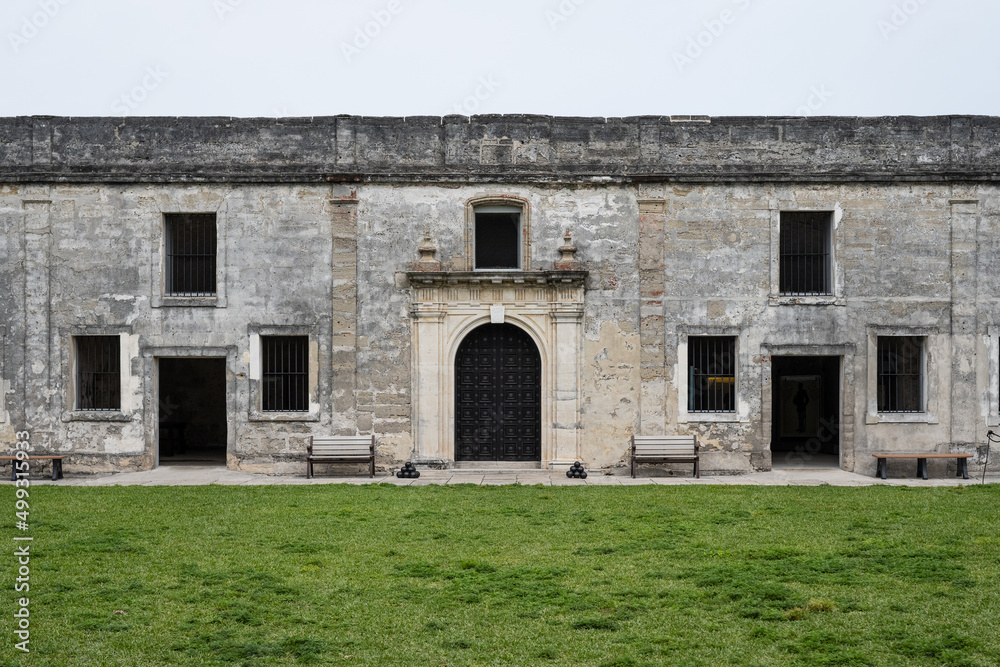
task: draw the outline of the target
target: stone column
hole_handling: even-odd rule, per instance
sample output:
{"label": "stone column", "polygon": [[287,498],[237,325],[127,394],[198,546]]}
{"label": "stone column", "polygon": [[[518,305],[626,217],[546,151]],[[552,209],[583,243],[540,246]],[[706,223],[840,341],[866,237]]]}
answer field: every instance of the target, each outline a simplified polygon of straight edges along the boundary
{"label": "stone column", "polygon": [[51,328],[50,249],[51,238],[50,217],[51,201],[47,194],[34,197],[30,195],[23,200],[24,258],[23,270],[24,282],[24,350],[22,386],[25,392],[23,399],[23,424],[17,425],[19,429],[31,431],[33,445],[40,448],[51,446],[55,418],[62,410],[53,406],[53,400],[61,400],[66,393],[57,391],[62,384],[57,378],[61,367],[58,340]]}
{"label": "stone column", "polygon": [[664,314],[663,295],[665,278],[664,273],[663,238],[666,215],[666,201],[662,199],[640,199],[639,204],[639,255],[638,259],[640,299],[640,377],[641,381],[639,422],[636,433],[647,435],[663,435],[666,431],[666,379]]}
{"label": "stone column", "polygon": [[548,468],[567,469],[575,461],[580,459],[581,420],[580,383],[583,313],[581,309],[551,312],[554,332],[553,338],[554,372],[552,387],[554,429],[550,458],[548,462]]}
{"label": "stone column", "polygon": [[450,426],[444,422],[441,398],[444,393],[443,380],[447,375],[445,366],[444,331],[445,312],[437,310],[420,310],[418,305],[413,311],[413,360],[412,392],[414,422],[413,427],[414,449],[412,460],[416,463],[440,465],[454,458],[453,453],[445,452],[445,429]]}
{"label": "stone column", "polygon": [[975,199],[953,199],[949,201],[951,209],[951,309],[950,438],[952,451],[976,453],[976,426],[982,420],[979,414],[980,400],[977,391],[976,337],[978,329],[976,304],[977,286],[977,232],[979,217],[979,201]]}
{"label": "stone column", "polygon": [[357,328],[357,222],[358,199],[355,194],[342,197],[331,196],[327,204],[331,220],[332,245],[331,268],[331,355],[332,373],[331,392],[334,427],[338,433],[354,434],[355,430],[362,434],[371,433],[373,428],[371,413],[360,414],[358,409],[357,390],[358,349]]}

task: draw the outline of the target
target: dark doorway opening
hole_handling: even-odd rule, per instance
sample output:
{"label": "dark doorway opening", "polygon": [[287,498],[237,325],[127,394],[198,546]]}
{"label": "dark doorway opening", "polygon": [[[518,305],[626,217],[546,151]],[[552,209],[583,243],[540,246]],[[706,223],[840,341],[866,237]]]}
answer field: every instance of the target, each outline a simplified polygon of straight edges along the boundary
{"label": "dark doorway opening", "polygon": [[159,442],[159,461],[160,465],[201,463],[214,464],[225,463],[227,446],[226,377],[226,360],[222,358],[159,358],[159,403],[158,410]]}
{"label": "dark doorway opening", "polygon": [[839,467],[840,441],[840,357],[828,356],[774,356],[772,360],[772,431],[771,438],[772,466]]}
{"label": "dark doorway opening", "polygon": [[473,330],[460,345],[456,360],[456,461],[541,461],[541,434],[541,364],[538,349],[526,332],[509,324],[488,324]]}

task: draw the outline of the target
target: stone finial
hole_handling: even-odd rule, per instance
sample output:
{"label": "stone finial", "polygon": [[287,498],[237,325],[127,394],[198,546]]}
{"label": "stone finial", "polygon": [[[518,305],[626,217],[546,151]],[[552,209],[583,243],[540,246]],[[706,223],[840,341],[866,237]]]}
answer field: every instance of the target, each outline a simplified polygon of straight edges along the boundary
{"label": "stone finial", "polygon": [[555,269],[562,271],[576,271],[582,269],[582,263],[575,257],[577,249],[572,243],[571,231],[568,228],[565,233],[563,245],[558,249],[561,254],[560,258],[555,263]]}
{"label": "stone finial", "polygon": [[429,230],[427,230],[418,249],[420,257],[415,265],[416,271],[441,271],[441,262],[435,258],[437,250],[432,238]]}

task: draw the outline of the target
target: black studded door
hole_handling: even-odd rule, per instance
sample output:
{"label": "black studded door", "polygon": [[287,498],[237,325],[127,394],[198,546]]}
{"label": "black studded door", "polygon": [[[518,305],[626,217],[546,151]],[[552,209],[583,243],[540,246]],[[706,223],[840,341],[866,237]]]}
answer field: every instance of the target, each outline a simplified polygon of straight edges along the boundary
{"label": "black studded door", "polygon": [[527,334],[516,326],[491,324],[474,329],[461,344],[456,361],[456,461],[540,461],[540,384],[541,364],[537,347]]}

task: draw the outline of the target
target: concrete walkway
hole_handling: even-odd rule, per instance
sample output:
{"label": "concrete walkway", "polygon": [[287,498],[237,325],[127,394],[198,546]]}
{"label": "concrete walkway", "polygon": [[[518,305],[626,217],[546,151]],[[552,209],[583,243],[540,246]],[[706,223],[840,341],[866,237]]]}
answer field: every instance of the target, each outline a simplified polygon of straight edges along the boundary
{"label": "concrete walkway", "polygon": [[[979,484],[982,476],[971,474],[969,480],[953,477],[941,477],[924,480],[911,477],[882,480],[829,467],[808,469],[800,467],[739,475],[702,476],[699,480],[687,475],[670,476],[658,471],[655,476],[632,478],[625,474],[606,475],[599,472],[589,474],[586,480],[567,478],[565,474],[538,470],[422,470],[419,479],[399,479],[385,472],[377,473],[375,477],[326,474],[307,480],[305,476],[252,474],[227,469],[221,466],[193,465],[170,465],[147,471],[82,476],[70,476],[55,482],[36,473],[31,484],[53,484],[63,486],[88,486],[143,485],[147,486],[248,485],[362,484],[385,483],[403,486],[441,485],[450,484],[505,485],[511,484],[557,486],[622,486],[646,484],[671,485],[701,485],[814,486],[826,484],[836,486],[896,485],[917,486],[953,486]],[[987,475],[986,483],[1000,483],[1000,475]]]}

